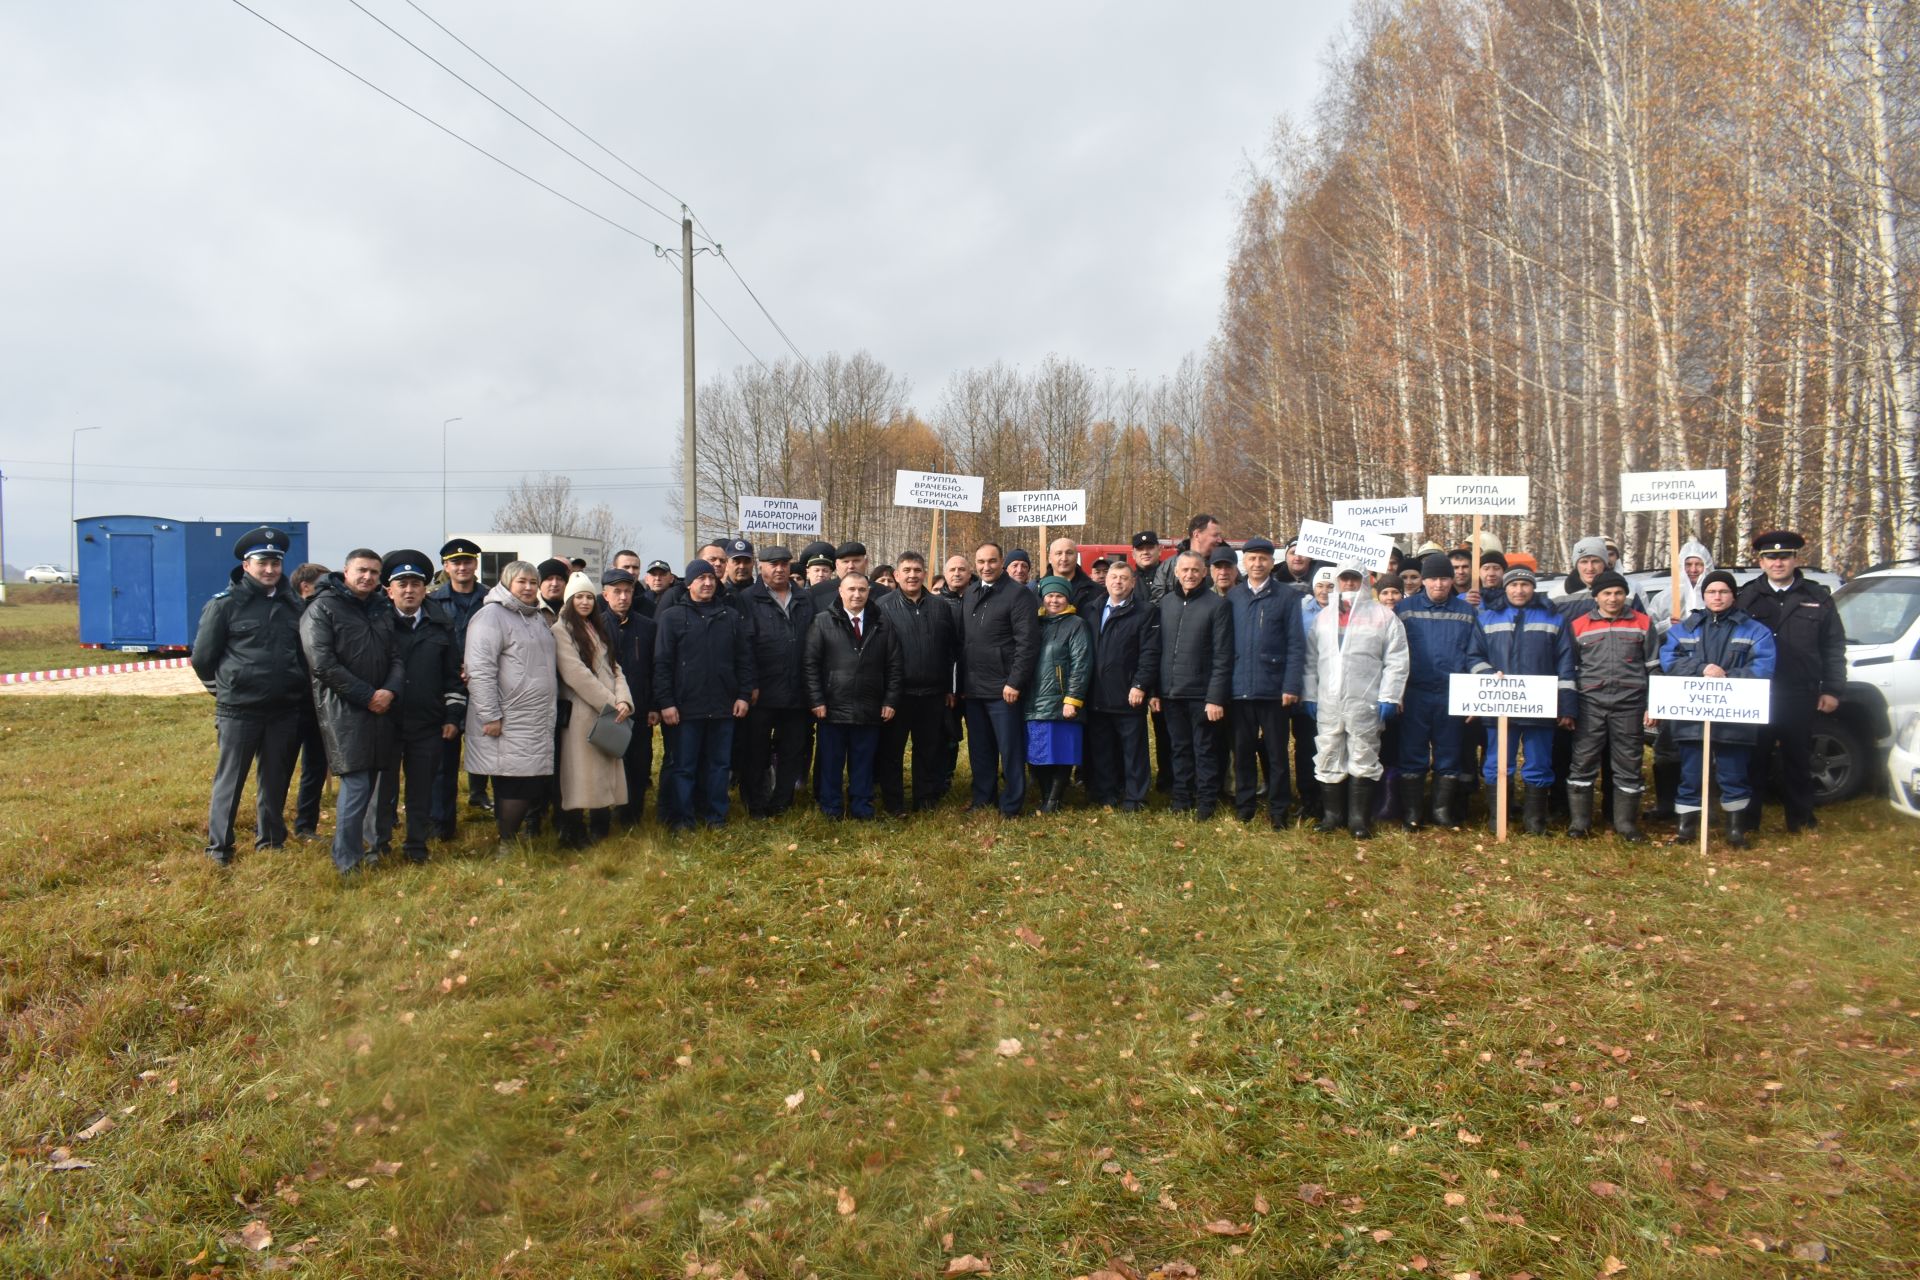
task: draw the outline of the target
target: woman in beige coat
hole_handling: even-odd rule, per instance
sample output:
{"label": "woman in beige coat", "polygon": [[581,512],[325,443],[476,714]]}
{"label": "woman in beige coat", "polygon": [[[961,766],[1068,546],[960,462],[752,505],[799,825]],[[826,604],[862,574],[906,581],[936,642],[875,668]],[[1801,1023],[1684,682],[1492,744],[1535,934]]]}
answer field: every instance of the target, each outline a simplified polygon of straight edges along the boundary
{"label": "woman in beige coat", "polygon": [[560,754],[558,777],[560,790],[562,843],[569,847],[585,847],[609,834],[612,808],[628,801],[622,760],[605,754],[588,741],[589,731],[604,708],[612,706],[621,722],[632,720],[632,696],[596,618],[597,593],[585,573],[575,572],[567,583],[565,604],[552,627],[562,699],[571,705]]}

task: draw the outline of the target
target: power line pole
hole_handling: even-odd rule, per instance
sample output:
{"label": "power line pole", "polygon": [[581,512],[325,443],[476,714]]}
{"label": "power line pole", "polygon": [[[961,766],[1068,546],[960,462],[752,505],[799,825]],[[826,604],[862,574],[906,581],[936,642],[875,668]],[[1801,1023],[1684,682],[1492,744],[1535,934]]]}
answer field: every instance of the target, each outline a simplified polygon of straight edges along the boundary
{"label": "power line pole", "polygon": [[695,358],[693,248],[693,225],[689,211],[682,205],[681,248],[683,283],[683,320],[684,394],[683,417],[684,553],[689,563],[698,551],[698,504],[695,462],[695,440],[696,373]]}

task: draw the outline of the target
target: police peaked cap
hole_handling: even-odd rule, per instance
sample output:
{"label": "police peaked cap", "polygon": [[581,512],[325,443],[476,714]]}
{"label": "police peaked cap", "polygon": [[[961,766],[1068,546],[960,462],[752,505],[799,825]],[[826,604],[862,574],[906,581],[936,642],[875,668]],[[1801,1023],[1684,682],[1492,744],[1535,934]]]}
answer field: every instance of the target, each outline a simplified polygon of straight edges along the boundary
{"label": "police peaked cap", "polygon": [[1156,531],[1147,530],[1135,534],[1131,541],[1131,546],[1135,549],[1157,548],[1159,544],[1159,536]]}
{"label": "police peaked cap", "polygon": [[260,526],[246,532],[237,539],[233,548],[236,559],[243,560],[255,557],[265,557],[284,559],[290,547],[291,537],[286,531],[268,526]]}
{"label": "police peaked cap", "polygon": [[440,557],[442,561],[459,558],[479,558],[481,554],[481,547],[471,539],[455,538],[444,543],[440,550]]}
{"label": "police peaked cap", "polygon": [[390,552],[382,559],[382,580],[388,583],[401,576],[414,576],[428,581],[433,577],[432,563],[422,550],[402,549]]}
{"label": "police peaked cap", "polygon": [[1803,536],[1791,531],[1771,531],[1760,535],[1753,540],[1753,549],[1761,555],[1774,554],[1795,554],[1805,548],[1806,542]]}

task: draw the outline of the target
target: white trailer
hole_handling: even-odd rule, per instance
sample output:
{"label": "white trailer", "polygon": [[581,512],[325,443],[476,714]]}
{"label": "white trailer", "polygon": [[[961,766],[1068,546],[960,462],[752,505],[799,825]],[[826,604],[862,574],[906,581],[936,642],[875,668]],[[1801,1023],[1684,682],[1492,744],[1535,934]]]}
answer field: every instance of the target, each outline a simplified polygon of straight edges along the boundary
{"label": "white trailer", "polygon": [[578,558],[586,561],[585,572],[597,583],[608,553],[601,540],[562,535],[492,531],[494,532],[458,533],[452,536],[467,538],[481,546],[480,579],[488,587],[497,582],[500,569],[515,560],[523,560],[537,565],[547,559],[572,560]]}

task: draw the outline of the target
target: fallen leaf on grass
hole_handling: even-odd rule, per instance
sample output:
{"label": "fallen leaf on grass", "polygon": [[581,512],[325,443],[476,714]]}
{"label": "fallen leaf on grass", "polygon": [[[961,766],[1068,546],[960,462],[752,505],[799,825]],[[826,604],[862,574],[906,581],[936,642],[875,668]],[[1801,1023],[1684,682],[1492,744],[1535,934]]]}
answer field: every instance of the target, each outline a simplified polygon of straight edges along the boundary
{"label": "fallen leaf on grass", "polygon": [[346,1181],[345,1186],[350,1190],[357,1190],[365,1187],[371,1180],[369,1177],[361,1176]]}
{"label": "fallen leaf on grass", "polygon": [[1727,1188],[1715,1179],[1710,1178],[1701,1189],[1702,1194],[1715,1201],[1724,1201],[1729,1193]]}
{"label": "fallen leaf on grass", "polygon": [[1108,1174],[1118,1174],[1122,1172],[1122,1166],[1118,1161],[1112,1160],[1105,1160],[1100,1167],[1101,1172]]}
{"label": "fallen leaf on grass", "polygon": [[798,1109],[804,1102],[806,1098],[806,1091],[802,1089],[784,1097],[785,1109],[790,1113]]}
{"label": "fallen leaf on grass", "polygon": [[1266,1215],[1271,1211],[1269,1202],[1263,1194],[1256,1194],[1253,1201],[1254,1212],[1259,1215]]}
{"label": "fallen leaf on grass", "polygon": [[1616,1184],[1606,1181],[1593,1181],[1588,1184],[1589,1191],[1596,1196],[1605,1199],[1617,1198],[1620,1192],[1619,1188]]}
{"label": "fallen leaf on grass", "polygon": [[1465,1193],[1453,1192],[1445,1192],[1443,1196],[1443,1204],[1454,1207],[1464,1206],[1467,1202]]}
{"label": "fallen leaf on grass", "polygon": [[264,1222],[256,1219],[247,1223],[240,1233],[240,1241],[249,1249],[255,1252],[263,1251],[273,1243],[273,1236]]}
{"label": "fallen leaf on grass", "polygon": [[1375,1244],[1382,1243],[1393,1238],[1394,1233],[1390,1230],[1382,1228],[1373,1230],[1370,1235]]}
{"label": "fallen leaf on grass", "polygon": [[492,1085],[493,1091],[504,1096],[517,1094],[524,1091],[528,1082],[523,1078],[512,1078],[514,1079],[497,1081]]}
{"label": "fallen leaf on grass", "polygon": [[1605,1259],[1599,1273],[1600,1277],[1609,1277],[1617,1275],[1627,1270],[1627,1265],[1615,1255],[1608,1255]]}
{"label": "fallen leaf on grass", "polygon": [[75,1135],[75,1141],[85,1141],[102,1135],[110,1131],[115,1127],[115,1123],[111,1117],[104,1115]]}
{"label": "fallen leaf on grass", "polygon": [[836,1195],[836,1208],[839,1216],[851,1216],[856,1212],[857,1204],[855,1198],[845,1186],[838,1188]]}
{"label": "fallen leaf on grass", "polygon": [[405,1162],[376,1160],[370,1165],[370,1173],[375,1176],[386,1177],[396,1176]]}
{"label": "fallen leaf on grass", "polygon": [[1481,1137],[1464,1128],[1460,1128],[1457,1132],[1457,1139],[1462,1145],[1476,1146],[1482,1143]]}
{"label": "fallen leaf on grass", "polygon": [[1177,1212],[1179,1208],[1178,1202],[1173,1199],[1167,1191],[1162,1190],[1157,1198],[1158,1206],[1171,1212]]}
{"label": "fallen leaf on grass", "polygon": [[991,1268],[988,1260],[969,1254],[949,1259],[942,1274],[948,1276],[990,1274]]}
{"label": "fallen leaf on grass", "polygon": [[1045,937],[1026,925],[1022,925],[1014,930],[1014,935],[1017,940],[1034,949],[1041,949],[1046,942]]}
{"label": "fallen leaf on grass", "polygon": [[50,1168],[55,1171],[74,1171],[94,1168],[94,1162],[74,1157],[69,1147],[57,1147],[51,1154]]}
{"label": "fallen leaf on grass", "polygon": [[1017,1038],[1009,1038],[1001,1039],[997,1044],[995,1050],[997,1056],[1006,1057],[1013,1057],[1019,1054],[1023,1048],[1022,1042]]}
{"label": "fallen leaf on grass", "polygon": [[1175,1259],[1164,1263],[1151,1274],[1165,1280],[1194,1280],[1198,1275],[1197,1268],[1181,1259]]}
{"label": "fallen leaf on grass", "polygon": [[1299,1186],[1296,1194],[1299,1199],[1310,1206],[1318,1207],[1326,1202],[1326,1188],[1321,1184],[1307,1183]]}
{"label": "fallen leaf on grass", "polygon": [[1203,1225],[1203,1230],[1210,1234],[1230,1237],[1247,1235],[1251,1233],[1252,1227],[1246,1224],[1239,1224],[1224,1219],[1209,1222]]}
{"label": "fallen leaf on grass", "polygon": [[1797,1244],[1793,1248],[1791,1256],[1797,1260],[1818,1263],[1828,1262],[1829,1252],[1823,1243],[1815,1241]]}
{"label": "fallen leaf on grass", "polygon": [[1125,1190],[1131,1193],[1139,1193],[1143,1186],[1131,1170],[1126,1170],[1121,1176],[1121,1184]]}

